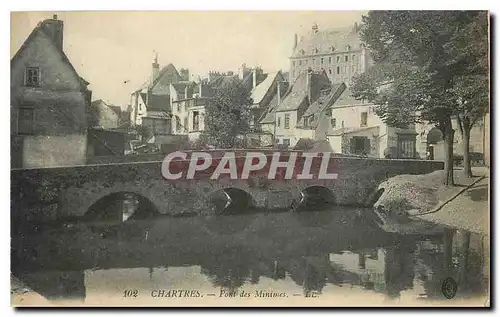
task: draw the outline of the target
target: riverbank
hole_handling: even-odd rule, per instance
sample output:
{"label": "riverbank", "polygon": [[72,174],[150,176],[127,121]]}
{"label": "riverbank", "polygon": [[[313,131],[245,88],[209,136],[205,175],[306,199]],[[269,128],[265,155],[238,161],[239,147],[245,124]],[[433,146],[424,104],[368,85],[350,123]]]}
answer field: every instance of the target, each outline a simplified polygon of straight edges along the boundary
{"label": "riverbank", "polygon": [[485,176],[484,178],[480,179],[471,186],[461,192],[455,197],[438,206],[433,212],[416,216],[420,219],[449,226],[457,229],[461,229],[489,236],[489,176]]}
{"label": "riverbank", "polygon": [[489,169],[480,167],[473,167],[473,178],[464,177],[462,169],[455,169],[454,174],[455,186],[446,186],[442,184],[442,171],[421,175],[399,175],[389,179],[378,186],[385,191],[373,207],[382,208],[390,217],[408,216],[414,219],[423,220],[438,224],[449,226],[458,229],[484,234],[489,234]]}

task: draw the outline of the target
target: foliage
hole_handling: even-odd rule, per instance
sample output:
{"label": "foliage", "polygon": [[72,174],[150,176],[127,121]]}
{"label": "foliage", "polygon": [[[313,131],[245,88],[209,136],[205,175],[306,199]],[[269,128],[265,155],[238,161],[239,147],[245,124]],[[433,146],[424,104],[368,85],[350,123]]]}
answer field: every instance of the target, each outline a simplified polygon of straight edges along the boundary
{"label": "foliage", "polygon": [[[372,54],[374,65],[365,72],[355,77],[351,89],[354,97],[371,101],[378,105],[377,113],[388,125],[404,128],[411,124],[425,121],[435,125],[442,131],[447,143],[452,142],[451,116],[456,116],[462,128],[469,130],[487,108],[489,88],[488,81],[488,16],[486,11],[370,11],[368,15],[363,17],[361,32],[362,39]],[[451,153],[446,157],[451,160]]]}
{"label": "foliage", "polygon": [[140,136],[142,141],[145,141],[150,138],[153,134],[150,128],[144,125],[136,125],[135,128],[135,130],[138,136]]}
{"label": "foliage", "polygon": [[209,98],[206,108],[205,123],[205,134],[203,137],[203,142],[218,148],[231,148],[237,146],[241,138],[249,130],[250,108],[252,102],[249,91],[244,88],[239,80],[235,79],[226,83],[216,90],[213,97]]}

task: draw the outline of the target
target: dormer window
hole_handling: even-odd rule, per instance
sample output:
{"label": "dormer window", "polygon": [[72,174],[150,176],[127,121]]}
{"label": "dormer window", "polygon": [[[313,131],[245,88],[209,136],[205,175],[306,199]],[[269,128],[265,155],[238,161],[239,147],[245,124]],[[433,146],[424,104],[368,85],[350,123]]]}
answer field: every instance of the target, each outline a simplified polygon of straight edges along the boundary
{"label": "dormer window", "polygon": [[40,85],[40,71],[39,67],[28,67],[26,68],[25,79],[25,85],[29,87],[39,87]]}
{"label": "dormer window", "polygon": [[302,48],[300,51],[301,55],[304,55],[305,53],[305,52]]}
{"label": "dormer window", "polygon": [[346,51],[348,51],[352,48],[351,47],[350,45],[346,45]]}
{"label": "dormer window", "polygon": [[335,50],[335,47],[334,46],[330,46],[331,53],[332,52],[336,51]]}

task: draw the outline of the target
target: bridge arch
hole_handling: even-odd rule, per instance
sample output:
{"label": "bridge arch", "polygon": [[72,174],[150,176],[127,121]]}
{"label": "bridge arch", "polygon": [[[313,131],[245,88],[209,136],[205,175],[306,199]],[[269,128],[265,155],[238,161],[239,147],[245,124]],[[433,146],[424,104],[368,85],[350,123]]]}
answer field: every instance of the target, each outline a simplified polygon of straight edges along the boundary
{"label": "bridge arch", "polygon": [[325,209],[330,208],[336,204],[336,198],[334,194],[330,188],[324,186],[318,185],[314,185],[303,188],[300,194],[300,200],[297,207],[302,210],[321,210]]}
{"label": "bridge arch", "polygon": [[225,215],[247,213],[256,205],[252,196],[252,195],[245,190],[237,187],[225,187],[217,190],[211,193],[208,199],[210,205],[212,209],[210,214],[217,215]]}
{"label": "bridge arch", "polygon": [[123,222],[128,221],[150,219],[161,215],[157,207],[150,199],[139,193],[132,191],[119,191],[117,192],[109,193],[102,196],[90,205],[83,216],[84,220],[89,221],[104,221]]}

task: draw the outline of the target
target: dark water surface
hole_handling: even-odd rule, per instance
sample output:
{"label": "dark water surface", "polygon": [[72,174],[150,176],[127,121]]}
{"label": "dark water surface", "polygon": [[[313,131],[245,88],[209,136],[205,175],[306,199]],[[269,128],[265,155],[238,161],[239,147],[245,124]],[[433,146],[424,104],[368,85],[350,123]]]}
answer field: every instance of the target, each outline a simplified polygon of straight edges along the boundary
{"label": "dark water surface", "polygon": [[[426,300],[448,300],[445,293],[454,300],[464,298],[480,298],[488,293],[489,258],[485,256],[490,241],[480,235],[446,229],[431,235],[400,232],[387,232],[378,226],[371,211],[367,209],[336,208],[324,211],[265,213],[231,216],[193,217],[161,217],[153,220],[129,221],[118,224],[103,222],[77,223],[48,227],[39,226],[23,229],[12,241],[12,273],[29,287],[51,301],[68,300],[93,305],[169,305],[186,298],[190,300],[186,305],[198,300],[211,299],[223,305],[228,298],[266,300],[270,305],[284,298],[290,300],[323,299],[327,305],[338,306],[358,298],[353,304],[366,305],[372,300],[379,301],[406,299],[413,301]],[[447,278],[452,278],[456,285],[456,295],[450,287]],[[258,302],[249,302],[245,305],[253,305]],[[443,294],[443,284],[448,287]]]}

